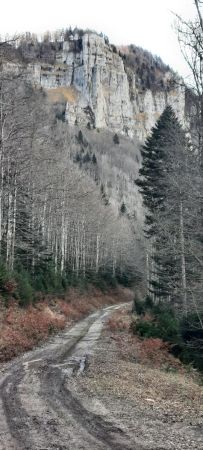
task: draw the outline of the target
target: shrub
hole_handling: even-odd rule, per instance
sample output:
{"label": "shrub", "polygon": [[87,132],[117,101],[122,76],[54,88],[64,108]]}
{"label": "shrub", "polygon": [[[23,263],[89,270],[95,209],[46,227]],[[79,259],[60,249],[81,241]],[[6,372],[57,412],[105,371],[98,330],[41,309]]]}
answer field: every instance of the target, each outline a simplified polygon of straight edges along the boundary
{"label": "shrub", "polygon": [[16,274],[15,277],[17,283],[17,287],[16,292],[17,290],[17,295],[18,301],[20,306],[24,306],[28,305],[32,302],[33,298],[33,289],[30,283],[30,281],[27,273],[26,272],[22,273]]}
{"label": "shrub", "polygon": [[2,297],[3,295],[5,303],[6,305],[9,295],[15,294],[17,288],[17,284],[15,279],[12,273],[9,273],[4,264],[1,263],[0,266],[0,290],[2,293]]}
{"label": "shrub", "polygon": [[139,353],[142,358],[142,360],[144,359],[148,360],[149,359],[154,359],[156,360],[158,356],[163,356],[163,351],[164,351],[168,352],[169,348],[169,344],[165,343],[162,339],[158,338],[152,338],[152,337],[144,340],[142,343]]}
{"label": "shrub", "polygon": [[145,314],[146,311],[151,311],[153,308],[153,302],[152,300],[148,295],[144,301],[137,298],[137,293],[134,299],[133,306],[133,312],[135,312],[139,315],[141,315]]}
{"label": "shrub", "polygon": [[178,352],[178,356],[184,363],[189,364],[192,362],[193,365],[201,371],[203,372],[203,344],[202,346],[203,338],[203,331],[202,327],[200,323],[200,319],[203,321],[203,315],[200,317],[193,313],[186,316],[188,317],[183,317],[180,323],[180,338],[179,345],[172,349],[172,352]]}
{"label": "shrub", "polygon": [[120,142],[119,137],[117,133],[115,133],[114,137],[113,135],[113,140],[114,144],[119,145]]}
{"label": "shrub", "polygon": [[148,309],[152,310],[154,305],[153,306],[153,301],[151,297],[147,295],[145,299],[145,306],[148,311]]}
{"label": "shrub", "polygon": [[139,316],[144,314],[145,310],[145,306],[143,301],[139,300],[136,298],[135,297],[133,304],[133,312],[136,312]]}
{"label": "shrub", "polygon": [[145,313],[145,316],[143,313],[144,306],[146,302],[140,302],[136,301],[135,305],[138,311],[141,311],[142,317],[137,321],[133,320],[131,324],[131,329],[133,333],[145,338],[158,338],[168,342],[171,344],[171,353],[178,358],[185,364],[191,364],[203,372],[203,348],[202,343],[203,335],[203,331],[200,325],[199,317],[195,314],[191,314],[186,317],[184,317],[180,320],[176,318],[173,311],[169,308],[167,308],[160,304],[151,307],[152,316],[151,317]]}
{"label": "shrub", "polygon": [[[137,334],[143,337],[151,338],[150,337],[163,339],[163,340],[171,342],[175,342],[178,338],[179,334],[179,322],[174,316],[173,312],[169,309],[165,309],[159,305],[153,308],[152,309],[152,316],[147,316],[147,321],[145,316],[138,321],[133,323],[131,327],[134,334]],[[143,316],[143,311],[145,303],[140,302],[136,301],[135,305]]]}
{"label": "shrub", "polygon": [[4,264],[0,263],[0,289],[2,290],[5,283],[8,279],[8,273]]}
{"label": "shrub", "polygon": [[161,329],[162,338],[165,340],[173,341],[178,338],[179,332],[179,321],[175,318],[173,313],[169,310],[170,311],[165,310],[167,311],[162,312],[158,318],[159,325],[160,331]]}
{"label": "shrub", "polygon": [[129,325],[127,321],[124,319],[117,317],[111,317],[107,322],[107,326],[110,330],[112,332],[116,332],[114,331],[120,332],[124,331],[128,329],[129,329]]}
{"label": "shrub", "polygon": [[5,292],[9,294],[13,294],[15,293],[17,288],[17,284],[15,280],[14,279],[10,279],[10,280],[5,281],[3,288],[4,288]]}
{"label": "shrub", "polygon": [[139,320],[141,321],[135,322],[133,323],[133,327],[132,329],[134,334],[137,334],[142,337],[149,338],[151,337],[156,338],[162,338],[160,330],[156,323],[153,322],[149,322],[144,320]]}
{"label": "shrub", "polygon": [[52,263],[47,263],[47,264],[41,267],[40,266],[35,268],[36,275],[34,277],[32,281],[33,286],[35,290],[40,291],[47,293],[59,293],[63,292],[66,288],[67,282],[65,278],[60,274],[56,274],[54,267]]}

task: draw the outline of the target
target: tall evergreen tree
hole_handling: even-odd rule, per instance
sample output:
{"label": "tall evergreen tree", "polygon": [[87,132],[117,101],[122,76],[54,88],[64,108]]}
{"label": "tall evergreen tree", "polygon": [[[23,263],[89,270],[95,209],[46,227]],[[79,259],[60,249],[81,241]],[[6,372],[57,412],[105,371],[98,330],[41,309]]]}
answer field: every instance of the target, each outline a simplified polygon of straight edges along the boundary
{"label": "tall evergreen tree", "polygon": [[[170,172],[172,165],[170,166],[170,152],[177,147],[177,143],[184,149],[186,141],[184,133],[171,107],[167,106],[163,113],[157,122],[141,151],[143,160],[142,167],[139,172],[140,177],[136,182],[142,195],[144,205],[146,209],[145,224],[145,234],[148,239],[149,255],[149,262],[148,266],[149,270],[149,293],[154,299],[161,298],[171,299],[177,287],[177,279],[181,278],[180,263],[175,250],[179,238],[175,225],[179,216],[175,214],[175,221],[173,225],[170,219],[171,213],[168,203],[167,203],[171,186],[170,179]],[[177,187],[174,187],[174,197],[176,194]]]}

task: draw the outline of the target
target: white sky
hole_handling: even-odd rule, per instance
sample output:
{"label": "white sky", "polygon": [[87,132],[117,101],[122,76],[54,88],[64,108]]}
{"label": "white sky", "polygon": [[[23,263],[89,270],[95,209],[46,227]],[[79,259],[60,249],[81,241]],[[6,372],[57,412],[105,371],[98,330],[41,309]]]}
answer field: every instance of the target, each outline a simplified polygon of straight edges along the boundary
{"label": "white sky", "polygon": [[58,0],[12,0],[1,0],[0,13],[0,34],[3,35],[7,33],[10,35],[17,33],[28,31],[40,33],[48,30],[53,31],[57,29],[77,26],[81,28],[89,28],[105,34],[109,37],[111,43],[118,44],[133,44],[141,46],[155,54],[160,55],[164,62],[168,64],[181,74],[187,76],[188,70],[179,49],[175,32],[172,28],[174,18],[171,12],[172,11],[182,15],[186,18],[191,18],[194,12],[193,0],[126,0],[122,1],[116,0]]}

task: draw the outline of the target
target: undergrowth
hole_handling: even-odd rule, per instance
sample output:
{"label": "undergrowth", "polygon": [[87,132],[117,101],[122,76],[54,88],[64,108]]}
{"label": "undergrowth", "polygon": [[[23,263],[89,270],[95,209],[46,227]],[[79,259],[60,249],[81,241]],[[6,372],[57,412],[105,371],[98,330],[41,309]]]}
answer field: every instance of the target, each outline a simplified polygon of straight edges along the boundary
{"label": "undergrowth", "polygon": [[109,271],[103,271],[98,273],[92,272],[87,272],[85,275],[81,273],[77,274],[71,271],[61,274],[60,271],[56,273],[53,264],[49,263],[41,265],[35,267],[34,273],[25,269],[22,265],[17,264],[13,271],[9,273],[4,264],[0,263],[0,295],[5,306],[8,305],[11,299],[18,302],[19,306],[24,307],[34,304],[38,299],[43,297],[43,294],[53,294],[58,295],[63,294],[72,288],[77,288],[81,294],[88,291],[90,285],[100,289],[102,292],[107,293],[109,289],[115,288],[119,283],[127,286],[129,282],[127,275],[121,280],[118,275],[112,276]]}
{"label": "undergrowth", "polygon": [[182,362],[186,364],[191,364],[203,372],[203,331],[200,325],[200,321],[196,314],[191,314],[186,317],[177,317],[173,309],[162,303],[157,304],[153,304],[151,298],[147,297],[143,302],[137,299],[134,301],[133,312],[135,313],[131,325],[132,332],[145,339],[154,338],[162,339],[164,341],[170,344],[170,350],[173,354],[175,356],[179,357]]}

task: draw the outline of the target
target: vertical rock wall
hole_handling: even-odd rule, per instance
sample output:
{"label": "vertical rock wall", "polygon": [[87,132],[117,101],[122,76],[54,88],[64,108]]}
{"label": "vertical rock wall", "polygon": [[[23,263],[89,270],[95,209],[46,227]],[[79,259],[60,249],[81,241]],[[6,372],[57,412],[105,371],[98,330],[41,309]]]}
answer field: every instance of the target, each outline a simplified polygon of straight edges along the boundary
{"label": "vertical rock wall", "polygon": [[[104,38],[94,33],[87,32],[81,38],[76,34],[62,44],[62,50],[57,53],[55,64],[29,64],[29,71],[34,82],[51,92],[61,94],[66,104],[65,118],[70,125],[78,125],[111,130],[131,137],[135,135],[139,140],[143,141],[167,104],[171,105],[182,123],[185,119],[185,88],[180,85],[162,90],[138,89],[135,78],[129,82],[122,58],[113,47],[108,44]],[[169,71],[164,75],[170,79],[172,75]]]}

